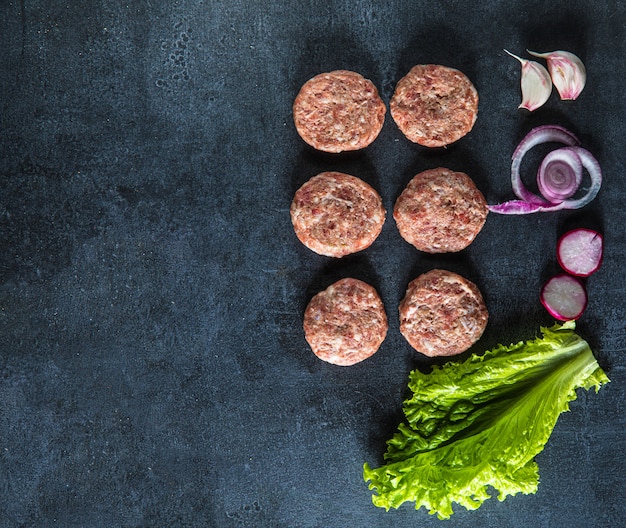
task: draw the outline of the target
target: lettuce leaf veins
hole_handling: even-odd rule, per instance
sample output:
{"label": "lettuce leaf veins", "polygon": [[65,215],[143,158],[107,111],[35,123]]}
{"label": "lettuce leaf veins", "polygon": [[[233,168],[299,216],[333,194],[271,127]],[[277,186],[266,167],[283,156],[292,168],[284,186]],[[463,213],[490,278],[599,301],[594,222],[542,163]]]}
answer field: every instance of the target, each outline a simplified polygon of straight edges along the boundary
{"label": "lettuce leaf veins", "polygon": [[499,500],[518,493],[531,494],[536,492],[539,478],[538,467],[534,458],[545,446],[560,414],[569,410],[569,402],[576,398],[576,389],[598,389],[609,380],[597,362],[588,344],[574,332],[574,322],[542,329],[543,337],[507,346],[501,345],[482,355],[473,355],[463,363],[448,363],[426,375],[416,370],[410,373],[409,387],[413,394],[404,404],[405,422],[400,425],[397,433],[388,441],[384,466],[372,469],[366,462],[363,475],[371,490],[375,490],[372,500],[375,505],[386,509],[398,507],[406,501],[414,501],[416,510],[424,507],[441,519],[448,519],[453,513],[452,503],[457,503],[470,510],[477,509],[490,497],[489,487],[497,491]]}

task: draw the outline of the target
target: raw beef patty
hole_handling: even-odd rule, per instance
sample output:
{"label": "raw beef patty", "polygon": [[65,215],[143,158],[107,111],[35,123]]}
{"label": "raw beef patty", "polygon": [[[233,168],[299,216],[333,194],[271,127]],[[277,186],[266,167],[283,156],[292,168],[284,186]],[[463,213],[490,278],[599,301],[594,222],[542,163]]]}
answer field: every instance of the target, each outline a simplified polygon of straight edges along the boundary
{"label": "raw beef patty", "polygon": [[333,364],[343,366],[353,365],[373,355],[379,348],[386,336],[388,323],[383,304],[376,290],[365,282],[352,278],[345,278],[335,283],[313,297],[305,310],[303,325],[306,339],[317,358]]}
{"label": "raw beef patty", "polygon": [[468,246],[480,232],[486,220],[488,212],[486,200],[469,176],[461,172],[455,172],[445,168],[435,168],[417,174],[408,184],[396,201],[393,215],[401,235],[405,240],[421,251],[435,253],[457,252]]}
{"label": "raw beef patty", "polygon": [[476,285],[458,274],[445,270],[435,269],[421,275],[409,284],[404,298],[399,305],[400,331],[414,349],[428,356],[449,356],[464,352],[480,338],[488,322],[488,313],[482,296]]}
{"label": "raw beef patty", "polygon": [[317,150],[335,153],[362,149],[374,141],[382,129],[386,107],[373,83],[356,72],[344,70],[338,70],[317,75],[305,83],[298,94],[293,105],[293,115],[296,128],[303,140]]}
{"label": "raw beef patty", "polygon": [[291,218],[297,238],[311,250],[324,256],[340,257],[363,250],[371,245],[381,232],[386,213],[379,195],[369,184],[354,176],[338,172],[322,172],[308,181],[295,193],[290,210]]}
{"label": "raw beef patty", "polygon": [[467,76],[458,70],[444,66],[428,64],[415,66],[398,83],[390,104],[391,115],[400,129],[409,140],[427,147],[441,147],[451,144],[466,135],[473,127],[477,117],[478,107],[478,95],[476,89]]}

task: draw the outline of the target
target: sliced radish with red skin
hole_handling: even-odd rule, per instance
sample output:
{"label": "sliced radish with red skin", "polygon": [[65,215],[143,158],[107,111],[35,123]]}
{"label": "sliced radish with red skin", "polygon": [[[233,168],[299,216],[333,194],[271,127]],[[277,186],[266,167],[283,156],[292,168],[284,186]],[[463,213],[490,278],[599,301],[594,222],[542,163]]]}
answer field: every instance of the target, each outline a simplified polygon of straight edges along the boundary
{"label": "sliced radish with red skin", "polygon": [[569,231],[561,236],[557,244],[557,259],[561,267],[570,274],[582,277],[587,277],[599,269],[602,262],[603,254],[603,238],[601,234],[593,230],[584,228],[579,228]]}
{"label": "sliced radish with red skin", "polygon": [[587,294],[586,289],[581,280],[573,276],[566,274],[560,274],[553,277],[546,282],[541,291],[540,299],[542,304],[552,316],[561,321],[577,320],[585,310],[587,303]]}

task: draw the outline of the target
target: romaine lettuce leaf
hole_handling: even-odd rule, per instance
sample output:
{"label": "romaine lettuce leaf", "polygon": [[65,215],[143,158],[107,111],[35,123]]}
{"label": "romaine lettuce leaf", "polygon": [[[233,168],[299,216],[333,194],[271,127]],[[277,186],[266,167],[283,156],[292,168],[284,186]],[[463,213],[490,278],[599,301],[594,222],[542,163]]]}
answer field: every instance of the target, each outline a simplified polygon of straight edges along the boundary
{"label": "romaine lettuce leaf", "polygon": [[416,370],[410,373],[409,387],[414,396],[404,402],[405,422],[400,425],[398,431],[387,443],[384,465],[373,470],[366,462],[363,475],[371,490],[377,491],[372,498],[374,505],[388,509],[396,508],[407,501],[414,501],[416,509],[424,507],[443,520],[453,515],[453,502],[472,510],[478,508],[489,496],[488,487],[495,488],[499,501],[517,493],[531,494],[536,492],[538,484],[538,468],[534,458],[545,446],[560,414],[569,410],[569,402],[576,398],[576,389],[598,389],[609,380],[597,362],[588,344],[574,332],[575,326],[572,321],[549,328],[542,328],[543,337],[507,346],[501,345],[482,355],[474,355],[462,363],[448,363],[426,375]]}

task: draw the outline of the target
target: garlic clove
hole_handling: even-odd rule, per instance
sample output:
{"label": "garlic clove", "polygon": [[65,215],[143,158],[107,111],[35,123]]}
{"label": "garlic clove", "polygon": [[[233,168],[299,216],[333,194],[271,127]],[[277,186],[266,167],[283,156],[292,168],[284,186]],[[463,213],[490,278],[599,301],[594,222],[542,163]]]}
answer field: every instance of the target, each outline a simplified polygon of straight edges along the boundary
{"label": "garlic clove", "polygon": [[532,112],[543,105],[548,99],[552,90],[552,82],[548,70],[537,62],[524,59],[506,50],[503,50],[508,54],[516,59],[521,63],[522,67],[521,83],[522,101],[518,108],[524,108]]}
{"label": "garlic clove", "polygon": [[575,100],[581,93],[586,83],[586,70],[584,65],[580,58],[574,54],[566,51],[557,51],[545,53],[538,53],[528,50],[528,53],[536,57],[542,58],[546,59],[548,68],[553,82],[562,100]]}

